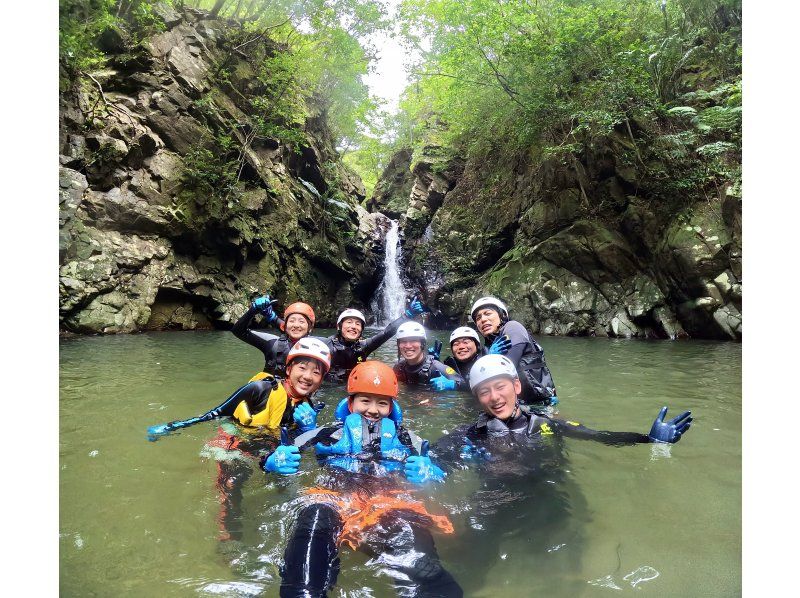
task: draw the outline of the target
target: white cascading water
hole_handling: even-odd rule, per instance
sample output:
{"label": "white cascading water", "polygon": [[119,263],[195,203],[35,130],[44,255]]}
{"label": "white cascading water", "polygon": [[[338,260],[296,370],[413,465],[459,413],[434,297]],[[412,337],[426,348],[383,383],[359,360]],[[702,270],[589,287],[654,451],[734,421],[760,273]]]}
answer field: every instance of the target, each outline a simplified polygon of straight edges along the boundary
{"label": "white cascading water", "polygon": [[407,292],[402,282],[400,275],[399,226],[397,220],[393,220],[385,238],[384,277],[376,294],[376,300],[373,305],[378,313],[378,326],[384,326],[402,315],[404,311]]}

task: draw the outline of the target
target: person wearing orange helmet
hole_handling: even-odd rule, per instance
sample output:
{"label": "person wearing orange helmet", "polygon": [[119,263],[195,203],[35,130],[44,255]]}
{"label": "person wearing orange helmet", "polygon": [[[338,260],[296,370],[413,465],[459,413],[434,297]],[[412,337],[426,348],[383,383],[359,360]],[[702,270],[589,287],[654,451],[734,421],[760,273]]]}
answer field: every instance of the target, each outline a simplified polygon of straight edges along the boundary
{"label": "person wearing orange helmet", "polygon": [[[267,294],[254,300],[247,311],[233,326],[232,331],[236,337],[262,351],[265,361],[263,372],[281,376],[285,376],[286,357],[289,351],[298,340],[310,334],[315,324],[315,314],[313,308],[306,303],[300,302],[293,303],[284,310],[283,319],[279,319],[273,308],[275,301]],[[279,336],[273,334],[251,329],[250,324],[259,313],[265,322],[277,324],[283,334]]]}
{"label": "person wearing orange helmet", "polygon": [[[397,405],[398,383],[392,368],[378,361],[365,361],[354,367],[347,381],[348,396],[337,410],[338,423],[297,436],[292,444],[279,447],[263,463],[264,471],[286,475],[296,474],[301,464],[300,451],[313,446],[319,461],[329,471],[321,479],[326,487],[314,488],[298,499],[304,504],[285,550],[280,596],[322,596],[334,586],[339,572],[338,548],[342,543],[365,552],[398,574],[391,576],[404,595],[459,597],[463,595],[461,588],[440,562],[429,527],[437,526],[447,533],[453,533],[452,525],[447,517],[429,514],[422,503],[404,495],[396,483],[389,485],[401,471],[407,480],[416,484],[443,480],[444,474],[427,456],[427,443],[401,427],[402,413]],[[382,554],[392,554],[392,559],[380,560]]]}

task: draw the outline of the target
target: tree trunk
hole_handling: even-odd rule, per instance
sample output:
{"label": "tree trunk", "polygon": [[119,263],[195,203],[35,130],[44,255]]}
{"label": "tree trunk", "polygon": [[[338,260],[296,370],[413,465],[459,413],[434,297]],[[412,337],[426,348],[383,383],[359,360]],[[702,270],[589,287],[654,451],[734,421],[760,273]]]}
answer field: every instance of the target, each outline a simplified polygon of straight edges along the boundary
{"label": "tree trunk", "polygon": [[210,18],[217,18],[219,13],[227,0],[216,0],[214,5],[210,12]]}

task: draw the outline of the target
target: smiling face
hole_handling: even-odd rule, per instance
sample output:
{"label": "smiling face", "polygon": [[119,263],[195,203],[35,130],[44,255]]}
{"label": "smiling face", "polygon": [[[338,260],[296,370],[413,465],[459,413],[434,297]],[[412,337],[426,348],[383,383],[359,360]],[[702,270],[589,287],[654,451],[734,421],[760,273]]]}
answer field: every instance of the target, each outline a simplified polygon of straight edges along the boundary
{"label": "smiling face", "polygon": [[495,334],[499,329],[501,325],[501,320],[499,312],[490,307],[483,307],[475,311],[474,320],[478,331],[485,337]]}
{"label": "smiling face", "polygon": [[522,391],[521,384],[518,378],[511,378],[507,376],[500,376],[481,383],[475,390],[475,394],[481,406],[487,414],[503,420],[510,418],[514,413],[516,409],[516,398]]}
{"label": "smiling face", "polygon": [[308,397],[316,391],[321,384],[325,371],[323,366],[317,359],[302,357],[296,357],[287,366],[286,372],[288,381],[298,397],[303,398]]}
{"label": "smiling face", "polygon": [[340,329],[342,338],[348,341],[354,341],[360,338],[363,329],[361,321],[357,318],[353,317],[349,317],[342,320]]}
{"label": "smiling face", "polygon": [[466,361],[472,358],[477,352],[478,348],[474,339],[467,337],[455,339],[451,345],[451,349],[456,360],[461,361]]}
{"label": "smiling face", "polygon": [[423,344],[421,340],[417,339],[403,339],[398,341],[398,347],[400,354],[409,364],[414,365],[420,363],[424,359]]}
{"label": "smiling face", "polygon": [[376,421],[388,417],[392,409],[392,399],[384,395],[380,395],[371,393],[359,393],[350,397],[349,401],[350,411],[353,413],[357,413],[362,415],[371,421]]}
{"label": "smiling face", "polygon": [[290,314],[284,324],[284,329],[287,335],[292,341],[296,341],[309,333],[310,327],[309,322],[306,317],[301,314]]}

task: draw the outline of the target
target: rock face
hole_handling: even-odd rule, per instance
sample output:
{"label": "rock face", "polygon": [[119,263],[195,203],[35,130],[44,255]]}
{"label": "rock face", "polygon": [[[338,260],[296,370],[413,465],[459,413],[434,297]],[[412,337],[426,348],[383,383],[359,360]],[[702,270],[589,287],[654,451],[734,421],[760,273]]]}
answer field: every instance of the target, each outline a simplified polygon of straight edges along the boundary
{"label": "rock face", "polygon": [[471,302],[483,294],[495,294],[507,302],[513,316],[538,333],[558,335],[605,335],[619,337],[741,339],[741,198],[738,184],[731,180],[714,195],[663,197],[655,166],[632,168],[628,159],[633,152],[628,137],[611,135],[580,156],[567,161],[497,153],[461,159],[420,158],[406,175],[412,183],[408,206],[402,217],[408,278],[427,293],[428,302],[438,313],[432,324],[448,328],[467,321]]}
{"label": "rock face", "polygon": [[380,212],[395,220],[405,213],[409,206],[409,200],[414,181],[410,173],[410,168],[413,152],[409,149],[401,149],[393,155],[377,183],[372,196],[367,203],[367,208],[373,212]]}
{"label": "rock face", "polygon": [[[225,23],[202,19],[196,11],[166,8],[159,16],[164,22],[163,32],[144,40],[139,51],[124,53],[124,40],[111,30],[103,39],[108,51],[114,53],[107,70],[93,73],[94,80],[75,85],[60,97],[60,321],[63,332],[111,333],[170,328],[227,327],[244,312],[251,296],[269,291],[283,306],[297,299],[314,305],[321,326],[335,321],[335,310],[347,305],[366,306],[381,278],[382,237],[389,220],[378,214],[369,214],[358,204],[365,197],[362,183],[341,164],[323,114],[310,114],[303,131],[306,142],[292,146],[255,135],[246,97],[253,74],[246,53],[231,51]],[[185,174],[198,154],[217,159],[213,147],[206,142],[210,134],[229,134],[241,157],[228,203],[197,194],[187,200]],[[223,86],[213,74],[221,63],[233,74]]]}

